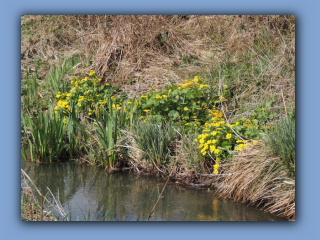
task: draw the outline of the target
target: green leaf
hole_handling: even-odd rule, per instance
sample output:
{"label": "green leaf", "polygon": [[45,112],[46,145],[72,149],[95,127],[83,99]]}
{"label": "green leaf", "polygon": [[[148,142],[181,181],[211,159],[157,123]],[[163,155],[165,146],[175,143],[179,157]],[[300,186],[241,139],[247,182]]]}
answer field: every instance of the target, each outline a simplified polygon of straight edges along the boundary
{"label": "green leaf", "polygon": [[172,121],[173,120],[174,120],[179,117],[179,112],[175,111],[176,110],[171,110],[168,115]]}
{"label": "green leaf", "polygon": [[221,145],[222,147],[223,148],[227,150],[229,150],[231,147],[230,143],[225,141],[224,142],[223,141]]}

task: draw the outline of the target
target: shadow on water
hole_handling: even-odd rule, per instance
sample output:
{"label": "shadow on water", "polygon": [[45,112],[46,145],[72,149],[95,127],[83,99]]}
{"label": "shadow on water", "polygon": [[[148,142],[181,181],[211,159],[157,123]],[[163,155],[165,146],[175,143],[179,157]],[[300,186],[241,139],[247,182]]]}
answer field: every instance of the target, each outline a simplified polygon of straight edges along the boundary
{"label": "shadow on water", "polygon": [[[55,197],[59,196],[59,199],[66,212],[70,212],[71,216],[71,220],[84,220],[90,210],[89,200],[96,215],[97,219],[123,221],[145,221],[156,201],[164,185],[165,181],[161,179],[133,174],[125,173],[109,174],[105,172],[100,168],[76,164],[41,164],[22,161],[21,168],[26,170],[29,175],[43,194],[51,201],[52,199],[48,193],[47,186]],[[150,220],[153,221],[285,221],[285,219],[280,218],[255,208],[221,199],[212,191],[192,189],[171,183],[167,185],[162,198],[157,206],[153,215]],[[90,213],[90,220],[94,220],[94,214]],[[83,193],[84,188],[87,198]],[[81,176],[83,181],[83,188],[81,181]]]}

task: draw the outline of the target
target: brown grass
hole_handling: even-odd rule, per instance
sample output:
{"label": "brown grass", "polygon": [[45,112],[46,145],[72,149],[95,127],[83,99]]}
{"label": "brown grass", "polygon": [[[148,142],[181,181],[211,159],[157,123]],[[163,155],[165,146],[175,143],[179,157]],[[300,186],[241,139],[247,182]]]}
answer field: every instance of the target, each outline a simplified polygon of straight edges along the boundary
{"label": "brown grass", "polygon": [[292,220],[295,220],[295,181],[287,177],[287,170],[282,166],[279,158],[269,157],[263,149],[263,145],[259,144],[237,155],[234,159],[223,166],[230,175],[225,176],[221,181],[218,188],[222,196],[226,197],[238,202],[247,203],[258,206],[262,206],[264,210]]}
{"label": "brown grass", "polygon": [[[205,68],[215,71],[217,67],[213,65],[223,61],[227,56],[232,55],[231,61],[236,62],[249,53],[256,55],[251,60],[259,61],[259,52],[254,52],[253,46],[255,41],[265,44],[261,30],[265,29],[277,48],[281,44],[286,46],[279,48],[279,61],[273,62],[272,69],[266,70],[265,74],[281,70],[283,63],[292,62],[292,55],[294,55],[294,28],[295,16],[246,16],[230,15],[206,16],[192,15],[188,16],[136,15],[112,16],[69,15],[67,16],[21,16],[21,29],[22,40],[21,45],[22,67],[26,68],[36,60],[40,60],[50,65],[58,64],[59,58],[64,57],[68,58],[78,54],[84,55],[91,62],[87,64],[83,63],[78,66],[79,71],[84,68],[93,69],[103,75],[103,80],[118,84],[126,83],[128,79],[133,79],[150,84],[160,85],[167,84],[171,81],[180,81],[187,77],[197,74]],[[184,56],[192,56],[196,56],[195,64],[186,64],[182,66]],[[180,67],[173,67],[174,62],[178,63]],[[283,34],[284,30],[287,35]]]}

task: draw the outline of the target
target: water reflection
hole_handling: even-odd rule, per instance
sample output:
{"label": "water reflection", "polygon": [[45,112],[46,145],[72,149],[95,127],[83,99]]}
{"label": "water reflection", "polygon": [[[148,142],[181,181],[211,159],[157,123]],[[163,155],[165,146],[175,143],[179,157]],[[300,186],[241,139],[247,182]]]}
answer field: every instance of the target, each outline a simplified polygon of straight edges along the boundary
{"label": "water reflection", "polygon": [[[21,165],[33,180],[43,194],[48,194],[47,186],[51,191],[59,199],[66,212],[70,211],[72,220],[83,220],[90,209],[89,200],[98,219],[122,221],[145,221],[147,218],[161,191],[165,181],[154,177],[141,176],[134,174],[108,174],[99,168],[84,165],[70,164],[39,164],[22,161]],[[269,214],[267,214],[253,207],[247,207],[246,205],[234,203],[217,197],[212,190],[210,193],[205,190],[196,190],[171,183],[167,185],[162,198],[156,208],[155,212],[150,220],[157,221],[279,221],[284,220]],[[83,188],[88,198],[87,200],[84,194]],[[91,214],[91,221],[95,217]],[[83,186],[82,188],[81,177],[83,181]],[[50,196],[46,197],[50,200]]]}

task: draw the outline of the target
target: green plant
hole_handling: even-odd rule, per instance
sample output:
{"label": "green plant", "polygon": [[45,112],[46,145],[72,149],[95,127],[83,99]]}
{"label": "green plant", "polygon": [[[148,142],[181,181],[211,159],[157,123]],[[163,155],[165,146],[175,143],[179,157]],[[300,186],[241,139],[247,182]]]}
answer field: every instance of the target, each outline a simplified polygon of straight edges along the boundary
{"label": "green plant", "polygon": [[[116,148],[117,140],[120,134],[120,132],[117,125],[118,121],[118,115],[116,111],[113,111],[110,105],[111,109],[109,113],[104,110],[99,112],[98,119],[96,121],[97,125],[97,129],[95,132],[98,140],[95,144],[91,144],[90,149],[95,159],[94,161],[99,160],[99,165],[103,166],[114,167],[116,162],[117,156]],[[109,99],[109,104],[112,104],[111,99]]]}
{"label": "green plant", "polygon": [[125,94],[120,95],[120,97],[116,99],[112,96],[110,100],[114,100],[111,105],[107,103],[108,99],[113,93],[117,92],[118,88],[112,87],[108,84],[101,84],[101,79],[96,77],[95,72],[91,70],[88,78],[84,72],[77,77],[73,76],[71,78],[71,88],[69,92],[59,92],[55,97],[59,100],[55,108],[55,113],[59,112],[67,116],[70,112],[70,106],[74,105],[76,109],[76,113],[85,112],[88,116],[92,116],[97,115],[100,109],[106,109],[108,112],[110,109],[120,109],[122,104],[123,99],[127,98]]}
{"label": "green plant", "polygon": [[151,161],[159,167],[163,164],[165,164],[169,157],[171,153],[170,147],[172,143],[175,139],[175,133],[173,128],[170,122],[158,121],[160,120],[147,119],[147,120],[138,122],[134,130],[135,135],[134,136],[136,142],[139,148],[145,153],[144,157],[148,160]]}
{"label": "green plant", "polygon": [[20,77],[25,79],[21,87],[21,102],[22,100],[21,106],[23,110],[27,109],[32,112],[37,110],[38,109],[38,105],[39,97],[38,95],[39,85],[37,81],[38,77],[38,73],[37,70],[32,74],[29,69],[28,67],[25,75]]}
{"label": "green plant", "polygon": [[295,118],[287,118],[282,120],[270,127],[270,129],[267,133],[266,137],[265,142],[267,146],[274,154],[279,155],[284,164],[288,170],[290,177],[295,177]]}
{"label": "green plant", "polygon": [[76,63],[74,58],[68,59],[64,58],[60,61],[59,62],[58,67],[54,66],[51,69],[48,75],[49,85],[50,88],[52,92],[52,96],[55,96],[60,91],[65,92],[69,90],[69,87],[67,83],[66,78],[67,74],[71,74],[73,70],[73,68]]}
{"label": "green plant", "polygon": [[212,92],[212,86],[205,84],[204,79],[199,79],[197,75],[193,80],[187,80],[183,83],[165,88],[161,91],[152,89],[151,93],[142,95],[135,103],[137,106],[137,113],[143,118],[151,116],[157,116],[165,120],[178,121],[187,128],[191,129],[203,124],[207,120],[208,114],[207,110],[210,106],[214,105],[217,99]]}
{"label": "green plant", "polygon": [[58,159],[66,150],[65,134],[66,126],[66,119],[61,119],[57,116],[55,116],[51,113],[39,113],[39,115],[31,118],[29,115],[25,114],[21,110],[21,116],[24,135],[30,132],[31,138],[28,138],[26,146],[22,143],[22,155],[26,158],[26,150],[28,149],[30,153],[31,161],[35,160],[34,156],[38,162],[39,161],[51,162]]}
{"label": "green plant", "polygon": [[276,113],[270,111],[270,107],[271,107],[273,102],[271,101],[269,101],[259,107],[256,108],[254,112],[251,116],[251,118],[256,119],[262,124],[264,124],[273,119],[276,114]]}

